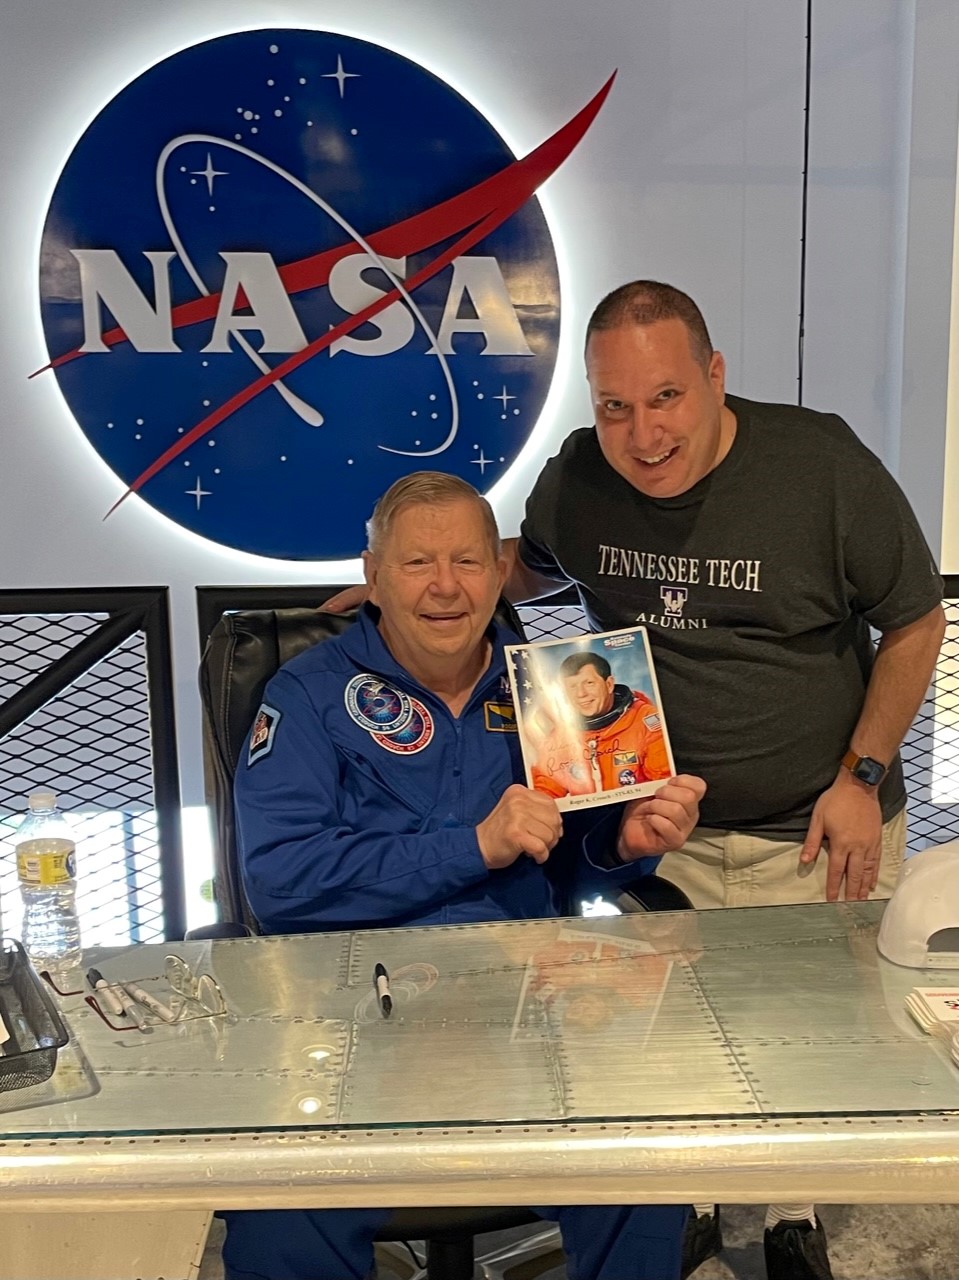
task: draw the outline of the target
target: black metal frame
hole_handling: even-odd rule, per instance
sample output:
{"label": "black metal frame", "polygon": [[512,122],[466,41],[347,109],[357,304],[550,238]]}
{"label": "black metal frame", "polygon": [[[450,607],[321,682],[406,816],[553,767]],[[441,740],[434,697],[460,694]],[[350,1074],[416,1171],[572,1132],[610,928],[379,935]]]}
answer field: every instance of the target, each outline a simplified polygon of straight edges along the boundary
{"label": "black metal frame", "polygon": [[288,586],[278,585],[265,587],[237,586],[196,586],[196,593],[200,651],[202,652],[214,627],[224,612],[250,609],[305,608],[320,604],[344,588],[340,587],[302,585]]}
{"label": "black metal frame", "polygon": [[145,636],[153,786],[165,939],[182,940],[186,925],[182,851],[181,806],[174,706],[168,587],[132,588],[87,588],[0,590],[0,615],[45,615],[79,613],[106,613],[110,616],[66,654],[57,659],[0,706],[0,739],[6,736],[48,702],[69,688],[76,680],[132,636],[142,632]]}

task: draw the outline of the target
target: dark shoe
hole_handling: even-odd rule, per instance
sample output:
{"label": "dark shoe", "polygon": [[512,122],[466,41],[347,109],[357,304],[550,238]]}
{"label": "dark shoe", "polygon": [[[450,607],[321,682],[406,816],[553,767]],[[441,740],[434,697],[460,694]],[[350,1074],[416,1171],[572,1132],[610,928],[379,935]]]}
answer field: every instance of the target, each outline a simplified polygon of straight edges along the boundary
{"label": "dark shoe", "polygon": [[682,1257],[681,1280],[685,1280],[703,1263],[710,1258],[719,1254],[723,1246],[719,1209],[716,1205],[712,1214],[697,1215],[694,1210],[687,1221],[682,1246]]}
{"label": "dark shoe", "polygon": [[834,1280],[828,1256],[824,1229],[817,1215],[815,1228],[806,1220],[798,1222],[785,1221],[764,1232],[764,1246],[767,1280]]}

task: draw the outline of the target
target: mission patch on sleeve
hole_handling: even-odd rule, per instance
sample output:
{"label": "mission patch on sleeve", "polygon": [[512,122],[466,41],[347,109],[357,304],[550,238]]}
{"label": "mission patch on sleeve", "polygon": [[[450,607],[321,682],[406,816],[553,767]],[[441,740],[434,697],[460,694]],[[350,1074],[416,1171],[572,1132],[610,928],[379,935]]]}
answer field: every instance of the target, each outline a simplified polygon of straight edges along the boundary
{"label": "mission patch on sleeve", "polygon": [[276,729],[282,714],[277,710],[264,703],[260,708],[255,719],[250,739],[248,758],[248,766],[252,765],[258,760],[269,754],[273,746]]}

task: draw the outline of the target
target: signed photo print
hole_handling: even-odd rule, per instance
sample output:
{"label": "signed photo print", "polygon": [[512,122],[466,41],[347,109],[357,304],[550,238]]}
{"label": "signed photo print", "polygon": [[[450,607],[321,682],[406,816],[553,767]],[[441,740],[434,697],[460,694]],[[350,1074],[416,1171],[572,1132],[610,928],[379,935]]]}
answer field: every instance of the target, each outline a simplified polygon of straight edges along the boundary
{"label": "signed photo print", "polygon": [[652,794],[675,770],[645,628],[637,628],[509,647],[506,651],[528,785],[554,797],[560,810],[605,804]]}

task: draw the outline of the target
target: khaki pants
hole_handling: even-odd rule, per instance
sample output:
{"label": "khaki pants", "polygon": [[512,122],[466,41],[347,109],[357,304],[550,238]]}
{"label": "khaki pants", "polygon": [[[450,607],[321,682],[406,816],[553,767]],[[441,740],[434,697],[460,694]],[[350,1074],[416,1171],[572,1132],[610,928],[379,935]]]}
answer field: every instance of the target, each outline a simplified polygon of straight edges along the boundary
{"label": "khaki pants", "polygon": [[[800,864],[801,842],[778,841],[737,832],[697,827],[681,849],[663,856],[656,873],[682,889],[697,909],[824,902],[828,861],[825,848],[813,864]],[[883,826],[880,871],[877,887],[869,897],[883,899],[891,897],[904,858],[906,839],[906,808]]]}

